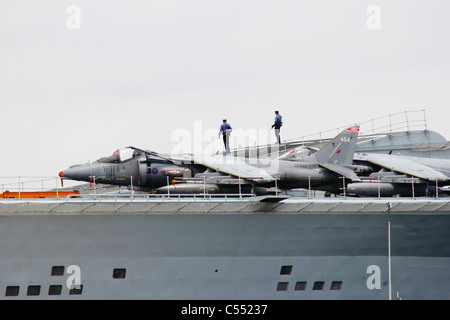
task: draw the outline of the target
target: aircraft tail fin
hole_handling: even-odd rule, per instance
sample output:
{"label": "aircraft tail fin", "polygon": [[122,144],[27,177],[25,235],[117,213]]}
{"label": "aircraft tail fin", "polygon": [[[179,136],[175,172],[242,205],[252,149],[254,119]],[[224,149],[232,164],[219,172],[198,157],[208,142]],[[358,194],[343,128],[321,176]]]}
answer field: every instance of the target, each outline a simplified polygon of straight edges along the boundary
{"label": "aircraft tail fin", "polygon": [[320,164],[324,164],[329,163],[340,165],[351,165],[352,163],[355,150],[360,126],[355,126],[346,129],[343,131],[327,144],[319,150],[316,154],[316,159]]}

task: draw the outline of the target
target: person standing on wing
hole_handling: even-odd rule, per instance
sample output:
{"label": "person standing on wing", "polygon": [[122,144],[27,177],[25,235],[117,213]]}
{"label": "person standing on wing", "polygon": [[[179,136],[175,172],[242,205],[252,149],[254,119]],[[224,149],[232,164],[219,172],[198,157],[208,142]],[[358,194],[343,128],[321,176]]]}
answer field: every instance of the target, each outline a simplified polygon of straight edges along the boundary
{"label": "person standing on wing", "polygon": [[279,111],[275,111],[275,115],[276,114],[274,123],[271,127],[275,129],[275,134],[277,141],[278,144],[281,144],[280,133],[280,129],[282,125],[282,117],[279,113]]}
{"label": "person standing on wing", "polygon": [[232,128],[225,118],[224,120],[223,118],[223,122],[221,126],[220,125],[219,139],[221,134],[222,134],[225,148],[225,153],[223,154],[228,155],[226,154],[230,153],[229,144],[229,136],[232,130]]}

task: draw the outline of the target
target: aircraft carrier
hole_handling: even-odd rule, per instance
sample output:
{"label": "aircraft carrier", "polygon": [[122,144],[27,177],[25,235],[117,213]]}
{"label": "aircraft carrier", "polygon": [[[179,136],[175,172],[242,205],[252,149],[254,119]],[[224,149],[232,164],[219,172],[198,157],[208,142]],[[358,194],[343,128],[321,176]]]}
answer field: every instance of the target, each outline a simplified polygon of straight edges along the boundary
{"label": "aircraft carrier", "polygon": [[290,300],[393,299],[414,300],[437,299],[450,299],[450,202],[448,197],[396,198],[302,197],[298,198],[285,195],[249,196],[241,195],[147,195],[123,192],[110,193],[107,189],[73,194],[66,197],[0,199],[0,298],[5,300],[44,299],[85,299],[116,300],[141,299],[164,300]]}
{"label": "aircraft carrier", "polygon": [[0,202],[0,291],[2,299],[242,299],[249,300],[302,299],[450,299],[450,201],[425,199],[354,200],[350,199],[281,200],[277,197],[268,196],[259,198],[199,199],[168,198],[138,199],[82,199],[4,200]]}

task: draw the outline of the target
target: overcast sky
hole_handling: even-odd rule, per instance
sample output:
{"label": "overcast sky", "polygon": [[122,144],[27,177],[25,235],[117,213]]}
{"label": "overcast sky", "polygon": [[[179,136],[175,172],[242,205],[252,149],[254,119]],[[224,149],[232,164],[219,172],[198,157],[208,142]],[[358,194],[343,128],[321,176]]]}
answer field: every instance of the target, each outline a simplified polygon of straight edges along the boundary
{"label": "overcast sky", "polygon": [[222,119],[227,118],[237,136],[246,131],[263,132],[274,141],[270,127],[274,119],[274,109],[279,110],[283,117],[282,139],[290,139],[407,110],[426,110],[427,127],[450,139],[450,1],[348,1],[180,0],[117,1],[6,0],[0,2],[0,101],[2,137],[0,167],[0,176],[56,176],[58,172],[73,164],[84,163],[109,155],[116,149],[131,145],[159,152],[176,150],[180,132],[194,136],[196,129],[205,140],[211,134],[216,148],[222,147],[217,135]]}

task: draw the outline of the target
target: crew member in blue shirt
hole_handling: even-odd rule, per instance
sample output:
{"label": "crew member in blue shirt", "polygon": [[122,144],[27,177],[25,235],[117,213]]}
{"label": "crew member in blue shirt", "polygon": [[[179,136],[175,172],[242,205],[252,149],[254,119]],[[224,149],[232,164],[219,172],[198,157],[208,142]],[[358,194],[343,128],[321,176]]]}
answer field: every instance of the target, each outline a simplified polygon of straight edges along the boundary
{"label": "crew member in blue shirt", "polygon": [[225,148],[225,155],[229,153],[230,153],[229,144],[229,136],[232,130],[232,129],[229,123],[228,124],[226,119],[223,119],[223,122],[221,126],[220,125],[219,139],[221,134],[222,134]]}
{"label": "crew member in blue shirt", "polygon": [[274,123],[271,127],[275,129],[275,134],[277,141],[277,143],[281,144],[280,133],[280,129],[282,125],[282,117],[279,113],[279,111],[275,111],[275,115],[276,114]]}

